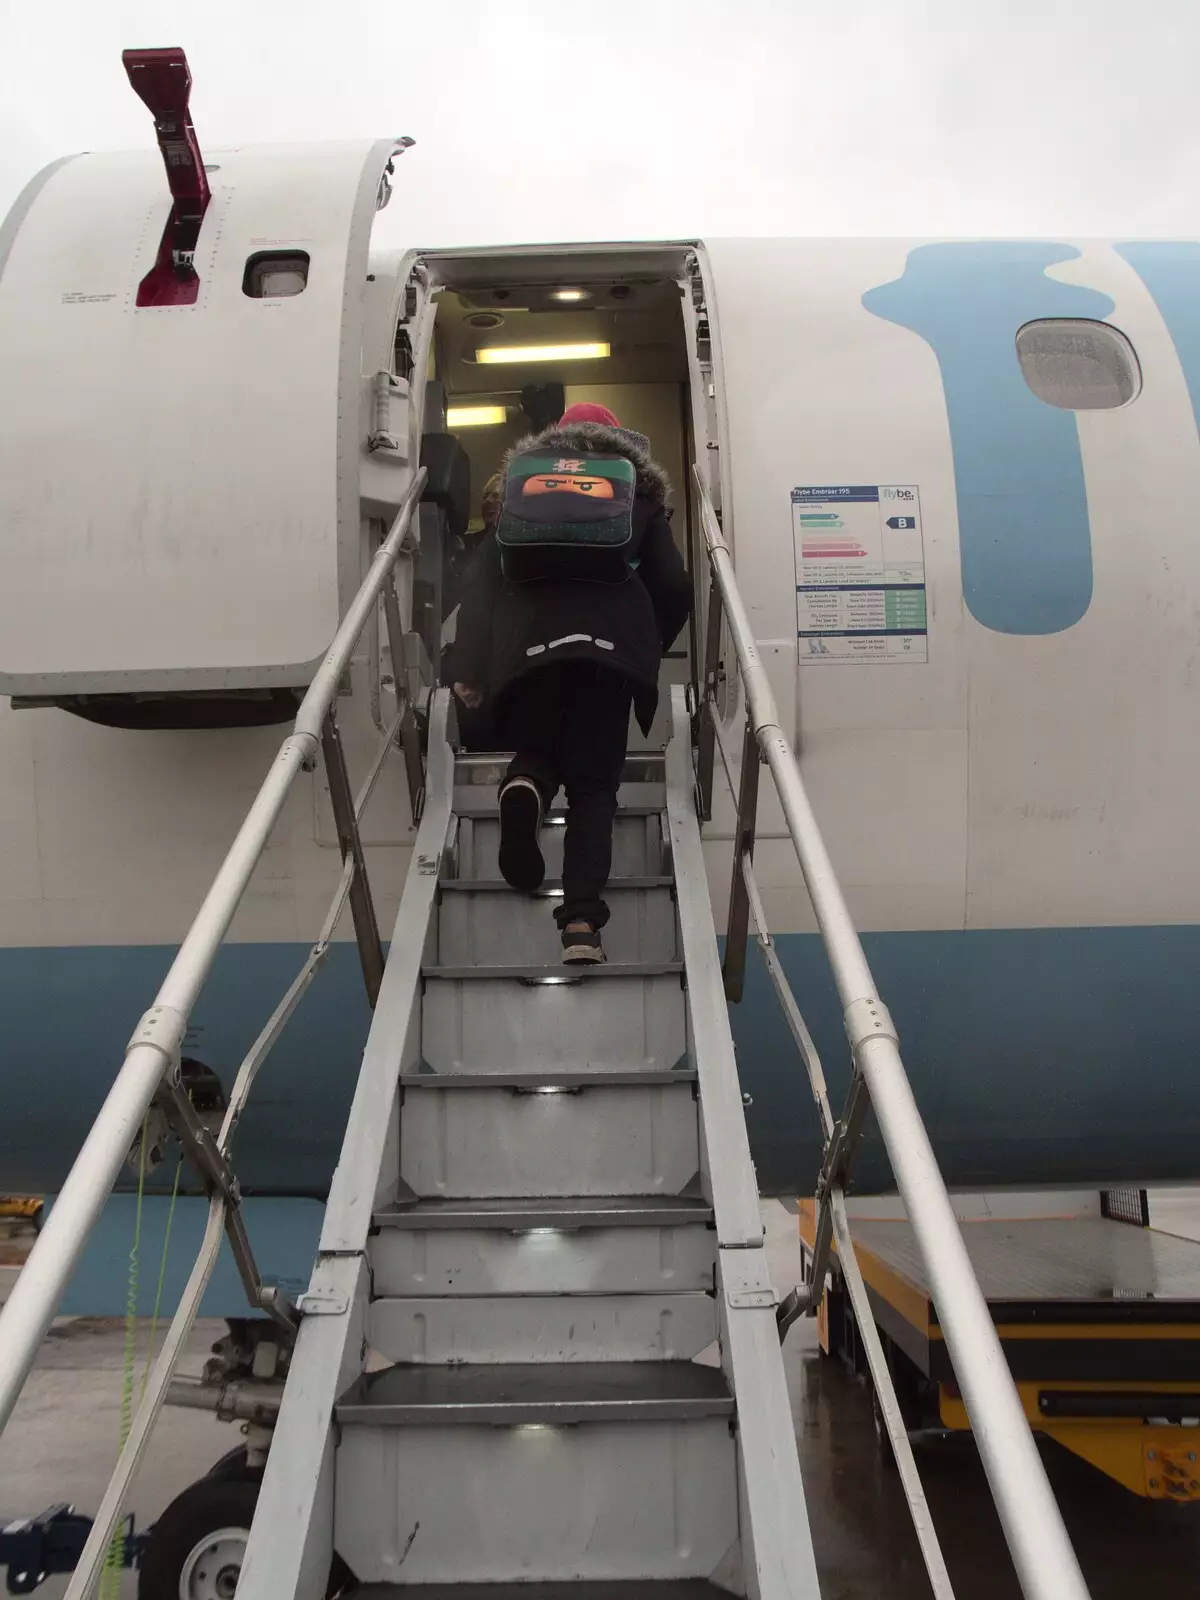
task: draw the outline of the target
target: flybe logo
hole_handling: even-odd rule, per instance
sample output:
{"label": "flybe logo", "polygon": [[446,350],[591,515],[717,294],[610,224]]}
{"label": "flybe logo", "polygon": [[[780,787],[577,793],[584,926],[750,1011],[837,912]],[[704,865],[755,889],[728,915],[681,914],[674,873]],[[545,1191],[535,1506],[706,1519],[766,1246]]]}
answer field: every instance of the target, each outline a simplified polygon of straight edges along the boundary
{"label": "flybe logo", "polygon": [[1074,247],[1049,243],[989,242],[932,244],[911,251],[902,278],[866,292],[862,304],[874,315],[914,331],[928,342],[938,359],[944,388],[955,469],[964,598],[973,616],[987,628],[1010,634],[1048,634],[1069,628],[1086,614],[1092,595],[1092,550],[1083,469],[1075,415],[1040,401],[1026,385],[1016,354],[1015,334],[1024,323],[1043,318],[1107,318],[1115,307],[1111,298],[1088,288],[1056,282],[1044,275],[1047,267],[1080,255]]}
{"label": "flybe logo", "polygon": [[[956,478],[964,599],[974,618],[986,627],[1008,634],[1041,635],[1068,629],[1082,618],[1091,602],[1093,578],[1091,536],[1076,414],[1044,403],[1027,387],[1016,356],[1015,335],[1024,323],[1044,318],[1106,319],[1115,305],[1105,293],[1047,278],[1046,268],[1078,257],[1081,251],[1063,243],[1015,242],[935,243],[911,250],[902,278],[866,292],[862,304],[874,315],[912,330],[927,341],[939,361],[946,402]],[[1200,429],[1200,244],[1164,242],[1120,245],[1116,250],[1141,277],[1166,323],[1182,365]]]}

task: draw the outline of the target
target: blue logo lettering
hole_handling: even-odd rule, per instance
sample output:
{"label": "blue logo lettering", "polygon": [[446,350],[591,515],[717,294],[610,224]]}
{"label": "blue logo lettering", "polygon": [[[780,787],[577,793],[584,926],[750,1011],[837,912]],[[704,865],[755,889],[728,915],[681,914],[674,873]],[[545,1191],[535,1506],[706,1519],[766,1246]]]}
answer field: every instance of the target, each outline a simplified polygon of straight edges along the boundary
{"label": "blue logo lettering", "polygon": [[1078,250],[1063,244],[1019,242],[929,244],[910,251],[903,278],[867,291],[862,304],[875,315],[916,332],[930,344],[938,360],[944,388],[955,470],[964,599],[975,620],[994,631],[1023,635],[1049,634],[1070,628],[1086,614],[1092,594],[1091,541],[1081,454],[1075,415],[1042,402],[1027,388],[1016,353],[1015,335],[1024,323],[1046,317],[1105,319],[1115,307],[1110,297],[1090,289],[1046,278],[1046,267],[1080,256]]}

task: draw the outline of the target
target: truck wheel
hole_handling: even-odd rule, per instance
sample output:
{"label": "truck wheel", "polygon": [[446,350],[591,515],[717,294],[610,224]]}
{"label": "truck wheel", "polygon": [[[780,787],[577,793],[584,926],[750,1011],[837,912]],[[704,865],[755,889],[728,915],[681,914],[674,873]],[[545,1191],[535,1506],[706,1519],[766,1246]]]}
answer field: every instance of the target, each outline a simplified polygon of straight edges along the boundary
{"label": "truck wheel", "polygon": [[[245,1554],[260,1487],[258,1476],[216,1477],[211,1475],[192,1484],[171,1503],[149,1533],[139,1570],[137,1600],[233,1600]],[[339,1594],[351,1578],[348,1567],[335,1555],[327,1594],[331,1597]],[[237,1464],[227,1457],[217,1464],[216,1471],[227,1465],[236,1471]]]}

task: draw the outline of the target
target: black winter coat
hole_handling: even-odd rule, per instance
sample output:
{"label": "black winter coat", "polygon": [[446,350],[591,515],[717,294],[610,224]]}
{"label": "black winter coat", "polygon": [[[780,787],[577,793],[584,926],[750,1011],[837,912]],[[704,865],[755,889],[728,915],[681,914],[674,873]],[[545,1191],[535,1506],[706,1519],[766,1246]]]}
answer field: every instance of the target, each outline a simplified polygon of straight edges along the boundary
{"label": "black winter coat", "polygon": [[639,565],[622,584],[551,581],[515,583],[505,581],[494,536],[489,534],[465,579],[450,666],[453,679],[483,691],[496,709],[510,685],[528,672],[561,660],[586,660],[620,672],[633,682],[635,714],[645,734],[657,709],[660,661],[686,622],[692,603],[691,583],[673,538],[666,508],[669,484],[665,474],[634,435],[599,424],[581,423],[551,429],[518,444],[509,456],[537,447],[564,454],[611,453],[625,455],[637,473],[631,556]]}

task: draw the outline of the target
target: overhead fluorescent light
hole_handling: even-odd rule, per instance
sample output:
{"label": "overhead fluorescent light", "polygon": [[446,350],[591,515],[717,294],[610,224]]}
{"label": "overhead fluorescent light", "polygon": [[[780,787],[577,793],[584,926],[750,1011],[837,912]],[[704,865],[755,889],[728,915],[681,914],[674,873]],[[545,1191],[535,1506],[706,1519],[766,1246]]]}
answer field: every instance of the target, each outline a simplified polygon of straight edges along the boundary
{"label": "overhead fluorescent light", "polygon": [[447,426],[452,429],[458,427],[476,427],[500,425],[507,420],[507,408],[502,405],[475,405],[473,406],[451,406],[447,408]]}
{"label": "overhead fluorescent light", "polygon": [[481,364],[512,364],[534,362],[564,362],[605,359],[610,356],[611,348],[609,343],[594,343],[492,346],[478,348],[475,359]]}
{"label": "overhead fluorescent light", "polygon": [[569,303],[579,302],[588,298],[587,292],[579,288],[564,288],[553,291],[551,298],[558,302]]}

